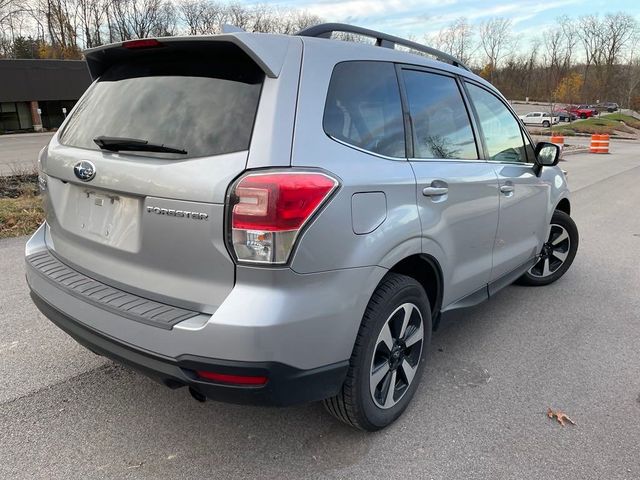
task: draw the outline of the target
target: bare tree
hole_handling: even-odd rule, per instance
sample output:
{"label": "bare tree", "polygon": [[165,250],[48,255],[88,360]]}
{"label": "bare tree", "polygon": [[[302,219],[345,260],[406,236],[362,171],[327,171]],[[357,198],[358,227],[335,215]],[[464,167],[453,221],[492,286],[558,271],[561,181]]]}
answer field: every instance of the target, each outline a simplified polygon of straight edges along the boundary
{"label": "bare tree", "polygon": [[514,40],[511,33],[511,29],[512,23],[510,19],[502,18],[493,18],[481,24],[479,32],[480,42],[487,58],[487,63],[489,67],[489,80],[494,81],[495,72],[499,65],[500,60],[503,58],[508,50],[512,50]]}
{"label": "bare tree", "polygon": [[79,36],[83,36],[83,46],[87,48],[98,46],[102,44],[102,31],[106,15],[106,4],[107,0],[76,0],[77,4],[76,13],[80,27],[80,31]]}
{"label": "bare tree", "polygon": [[[577,28],[575,33],[579,38],[583,48],[585,60],[584,75],[584,81],[583,85],[588,85],[587,79],[589,70],[592,65],[597,66],[601,64],[603,50],[604,36],[603,27],[597,15],[588,15],[579,18],[580,28]],[[583,94],[585,93],[583,89]]]}
{"label": "bare tree", "polygon": [[187,28],[188,35],[202,35],[219,33],[221,25],[226,22],[227,13],[224,5],[212,0],[182,0],[177,3],[177,8],[180,16]]}
{"label": "bare tree", "polygon": [[21,16],[27,9],[26,5],[16,0],[0,0],[0,57],[10,56],[11,54],[13,43],[18,35],[16,31],[16,22],[19,22]]}
{"label": "bare tree", "polygon": [[465,17],[459,17],[448,26],[441,30],[431,39],[427,39],[427,43],[432,43],[437,48],[456,57],[462,62],[466,64],[470,62],[471,58],[475,51],[473,43],[473,27],[470,25]]}
{"label": "bare tree", "polygon": [[307,12],[260,5],[246,6],[239,3],[224,4],[211,0],[180,0],[177,6],[181,19],[186,26],[187,32],[193,35],[219,33],[221,24],[228,23],[251,32],[277,33],[292,34],[308,26],[321,22],[320,18]]}
{"label": "bare tree", "polygon": [[29,13],[34,21],[41,27],[43,40],[45,32],[48,39],[47,47],[43,53],[43,57],[56,58],[80,58],[80,48],[78,42],[78,17],[76,14],[76,4],[74,0],[35,0],[32,4]]}
{"label": "bare tree", "polygon": [[564,49],[563,56],[563,66],[566,72],[573,64],[573,58],[578,41],[577,29],[578,28],[575,23],[568,16],[561,16],[556,20],[559,25],[564,37],[563,42]]}
{"label": "bare tree", "polygon": [[604,49],[603,54],[604,65],[603,82],[603,87],[607,92],[611,88],[616,64],[620,63],[622,54],[636,34],[638,29],[638,24],[634,17],[628,14],[619,13],[614,15],[609,14],[604,17],[603,24],[604,39],[603,44]]}
{"label": "bare tree", "polygon": [[166,0],[111,0],[107,7],[107,13],[109,20],[110,36],[112,40],[124,40],[154,36],[165,36],[174,34],[176,30],[176,13],[174,5]]}

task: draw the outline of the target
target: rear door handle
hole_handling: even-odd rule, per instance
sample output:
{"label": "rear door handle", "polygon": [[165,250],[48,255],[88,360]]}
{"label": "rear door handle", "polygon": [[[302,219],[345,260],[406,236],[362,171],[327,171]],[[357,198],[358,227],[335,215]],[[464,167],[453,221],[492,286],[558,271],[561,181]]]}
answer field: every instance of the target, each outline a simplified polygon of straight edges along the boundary
{"label": "rear door handle", "polygon": [[508,194],[514,192],[515,189],[513,185],[504,185],[500,187],[500,191],[505,194]]}
{"label": "rear door handle", "polygon": [[423,195],[428,197],[435,196],[440,196],[448,193],[448,187],[436,187],[430,186],[432,187],[427,187],[422,190]]}

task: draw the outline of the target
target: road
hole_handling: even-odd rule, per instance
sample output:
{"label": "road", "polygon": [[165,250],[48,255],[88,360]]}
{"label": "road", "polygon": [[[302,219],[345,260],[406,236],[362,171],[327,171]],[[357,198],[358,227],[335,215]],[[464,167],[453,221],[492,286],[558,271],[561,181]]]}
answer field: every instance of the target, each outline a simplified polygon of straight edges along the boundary
{"label": "road", "polygon": [[[447,317],[434,336],[425,376],[410,408],[394,426],[373,435],[353,431],[330,418],[318,404],[282,409],[235,406],[213,402],[195,403],[185,390],[172,391],[84,350],[42,317],[30,303],[23,278],[22,255],[24,237],[0,242],[0,329],[0,478],[87,479],[99,478],[350,479],[390,478],[461,479],[477,478],[578,479],[640,479],[640,227],[640,145],[613,143],[611,156],[572,155],[563,164],[573,191],[573,213],[581,233],[580,249],[570,272],[556,284],[543,288],[509,287],[481,306]],[[578,425],[562,427],[545,416],[548,406],[565,411]]]}
{"label": "road", "polygon": [[47,144],[53,135],[53,133],[46,133],[34,133],[16,134],[0,135],[0,176],[7,175],[34,168],[36,164],[39,151]]}

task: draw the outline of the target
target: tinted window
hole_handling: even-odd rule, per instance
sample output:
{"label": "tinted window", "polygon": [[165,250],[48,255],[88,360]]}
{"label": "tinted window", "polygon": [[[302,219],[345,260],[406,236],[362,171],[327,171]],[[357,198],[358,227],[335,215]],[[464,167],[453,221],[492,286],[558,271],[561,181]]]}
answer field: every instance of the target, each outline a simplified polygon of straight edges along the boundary
{"label": "tinted window", "polygon": [[506,162],[527,162],[522,133],[518,122],[505,105],[495,96],[484,89],[471,84],[467,84],[469,94],[477,112],[487,148],[491,160]]}
{"label": "tinted window", "polygon": [[479,159],[475,141],[468,114],[463,102],[462,96],[454,78],[446,76],[413,70],[405,70],[403,74],[413,127],[414,141],[414,158],[440,158]]}
{"label": "tinted window", "polygon": [[324,129],[328,135],[365,150],[392,157],[405,157],[405,147],[403,117],[395,67],[391,63],[360,61],[341,63],[335,66],[331,79],[325,107],[323,123]]}
{"label": "tinted window", "polygon": [[[135,138],[179,148],[188,151],[187,155],[177,155],[177,159],[221,154],[248,149],[264,76],[254,64],[239,58],[208,60],[201,55],[197,59],[182,55],[178,58],[165,55],[154,59],[139,59],[134,63],[118,64],[107,70],[82,98],[61,136],[61,142],[68,145],[92,149],[99,149],[92,139],[99,136]],[[168,156],[144,152],[145,156]]]}

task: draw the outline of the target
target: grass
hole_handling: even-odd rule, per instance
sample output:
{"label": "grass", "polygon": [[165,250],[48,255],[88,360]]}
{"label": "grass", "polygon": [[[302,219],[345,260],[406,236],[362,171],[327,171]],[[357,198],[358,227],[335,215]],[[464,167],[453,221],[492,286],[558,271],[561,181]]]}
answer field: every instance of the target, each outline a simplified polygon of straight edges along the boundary
{"label": "grass", "polygon": [[585,134],[608,134],[613,135],[617,132],[632,134],[636,133],[634,129],[640,129],[640,120],[628,115],[617,113],[609,115],[605,115],[567,124],[557,125],[552,128],[552,132],[562,134],[568,136],[572,136],[578,133]]}
{"label": "grass", "polygon": [[5,177],[0,177],[0,238],[6,238],[30,234],[37,229],[44,219],[44,213],[42,203],[37,184],[37,171],[21,171]]}

